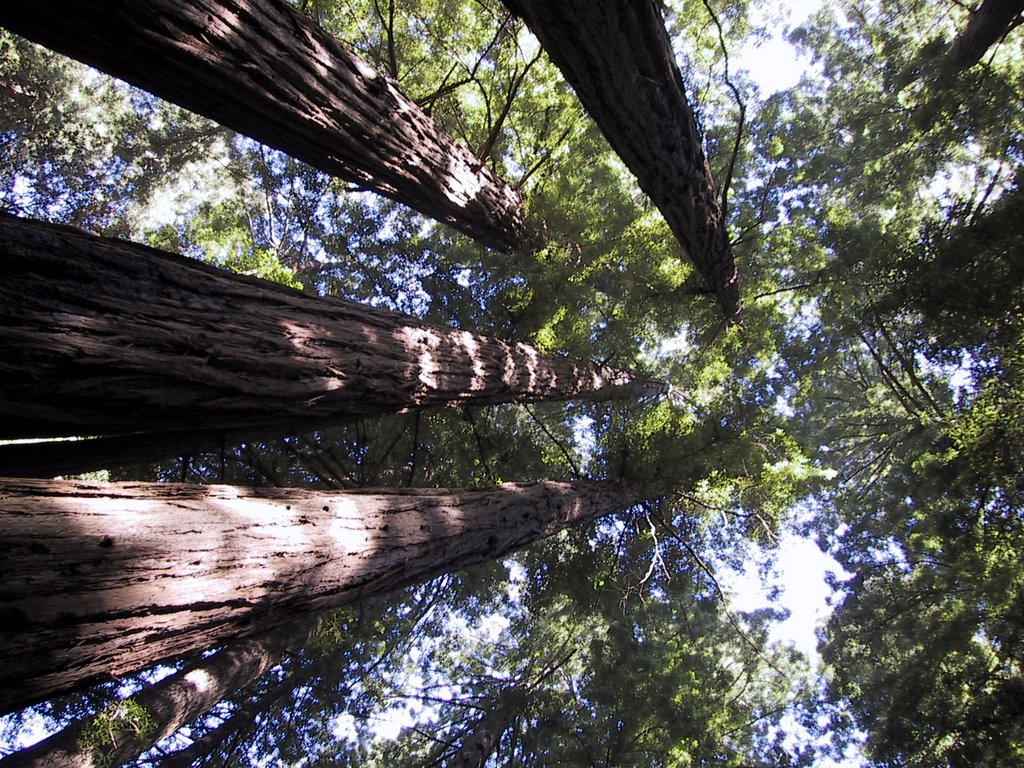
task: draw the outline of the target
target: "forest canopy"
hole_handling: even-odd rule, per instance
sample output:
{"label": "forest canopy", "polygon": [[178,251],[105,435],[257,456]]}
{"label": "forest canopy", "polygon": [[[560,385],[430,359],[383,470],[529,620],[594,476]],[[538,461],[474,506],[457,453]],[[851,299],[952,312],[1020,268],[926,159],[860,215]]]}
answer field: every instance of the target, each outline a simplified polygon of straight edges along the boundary
{"label": "forest canopy", "polygon": [[[0,14],[0,346],[0,648],[4,649],[0,765],[257,766],[1012,766],[1024,761],[1024,36],[1017,0],[845,0],[825,5],[791,29],[774,1],[664,0],[539,3],[523,0],[188,0],[180,7],[272,11],[275,26],[241,23],[272,69],[221,64],[130,84],[149,57],[172,56],[154,22],[134,59],[114,45],[90,67],[53,50],[78,24],[67,17],[40,46],[11,9]],[[809,656],[778,633],[787,613],[776,598],[754,611],[736,607],[735,574],[755,574],[770,591],[782,539],[804,536],[836,560],[829,611]],[[738,54],[783,29],[809,65],[796,85],[764,94]],[[305,52],[319,44],[358,76],[321,67],[316,91],[259,79]],[[187,24],[164,37],[219,55],[233,38],[187,34]],[[357,100],[363,115],[386,107],[409,121],[332,119]],[[83,58],[99,49],[105,16],[78,36]],[[367,163],[332,144],[381,148]],[[109,15],[111,35],[130,29],[127,12]],[[260,123],[262,98],[281,109]]]}

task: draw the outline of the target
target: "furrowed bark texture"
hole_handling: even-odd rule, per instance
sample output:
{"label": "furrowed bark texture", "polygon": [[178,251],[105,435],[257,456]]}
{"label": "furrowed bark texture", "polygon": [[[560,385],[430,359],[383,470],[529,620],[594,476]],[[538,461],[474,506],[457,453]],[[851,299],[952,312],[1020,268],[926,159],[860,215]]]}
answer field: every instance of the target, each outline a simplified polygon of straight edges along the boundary
{"label": "furrowed bark texture", "polygon": [[653,0],[502,0],[512,12],[523,18],[571,85],[588,112],[662,214],[731,321],[738,319],[740,310],[738,272],[725,229],[722,204],[685,91],[661,14]]}
{"label": "furrowed bark texture", "polygon": [[396,83],[341,46],[336,39],[281,0],[36,0],[0,4],[0,25],[216,121],[331,174],[370,188],[462,231],[489,246],[508,251],[520,244],[526,231],[521,197],[398,90]]}
{"label": "furrowed bark texture", "polygon": [[1024,0],[985,0],[977,10],[971,12],[967,27],[954,41],[950,57],[949,67],[952,72],[958,72],[977,64],[989,49],[994,45],[1014,26],[1020,23],[1019,18],[1024,11]]}
{"label": "furrowed bark texture", "polygon": [[0,761],[0,768],[93,768],[97,766],[118,766],[133,760],[160,741],[203,714],[238,689],[255,681],[281,660],[288,651],[301,648],[309,635],[308,625],[299,624],[261,637],[240,640],[141,691],[126,702],[115,703],[106,713],[113,716],[97,729],[97,717],[91,717],[78,721],[29,748],[15,753]]}
{"label": "furrowed bark texture", "polygon": [[367,416],[433,406],[615,397],[661,390],[662,386],[615,370],[542,355],[528,345],[427,325],[409,316],[338,299],[314,297],[258,279],[231,275],[201,263],[129,243],[93,236],[67,228],[0,215],[0,439],[161,432],[251,431],[256,427],[272,435],[329,426]]}
{"label": "furrowed bark texture", "polygon": [[0,659],[0,713],[8,712],[105,678],[138,671],[162,661],[214,647],[239,637],[265,634],[325,609],[381,595],[472,564],[494,559],[567,527],[627,508],[636,500],[616,483],[566,483],[508,484],[485,490],[372,490],[341,493],[217,486],[0,479]]}

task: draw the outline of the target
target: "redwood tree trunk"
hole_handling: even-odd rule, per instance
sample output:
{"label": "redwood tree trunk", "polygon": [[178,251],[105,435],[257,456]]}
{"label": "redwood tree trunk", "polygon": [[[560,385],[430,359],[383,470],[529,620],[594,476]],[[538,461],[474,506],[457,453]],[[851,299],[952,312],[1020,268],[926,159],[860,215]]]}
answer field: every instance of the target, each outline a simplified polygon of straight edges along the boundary
{"label": "redwood tree trunk", "polygon": [[[97,470],[139,466],[202,453],[220,451],[232,451],[243,442],[269,440],[296,433],[291,431],[277,435],[259,430],[254,433],[223,431],[148,432],[88,439],[44,441],[40,442],[0,444],[0,476],[52,478],[61,475],[76,475]],[[308,431],[312,432],[322,425],[312,425]]]}
{"label": "redwood tree trunk", "polygon": [[334,38],[282,0],[35,0],[0,3],[0,24],[39,43],[127,81],[332,174],[374,190],[455,227],[485,244],[507,251],[520,244],[525,232],[521,197],[468,150],[438,128],[432,120],[398,90],[397,84],[345,49]]}
{"label": "redwood tree trunk", "polygon": [[[234,737],[239,734],[244,740],[255,727],[257,717],[264,714],[291,694],[299,683],[291,677],[286,677],[273,683],[272,688],[256,700],[241,705],[225,720],[214,728],[193,741],[187,747],[161,757],[158,768],[191,768],[201,760],[207,758],[216,751],[224,749],[227,739]],[[1,764],[0,768],[7,768]]]}
{"label": "redwood tree trunk", "polygon": [[528,345],[427,325],[409,316],[338,299],[314,297],[258,279],[231,275],[200,263],[130,243],[93,236],[67,228],[0,215],[0,439],[163,432],[260,431],[276,435],[332,425],[367,416],[433,406],[606,397],[637,394],[655,385],[615,370],[542,355]]}
{"label": "redwood tree trunk", "polygon": [[722,204],[702,144],[657,4],[651,0],[502,0],[511,11],[524,19],[575,91],[586,109],[659,210],[719,301],[729,319],[739,318],[738,272],[726,233]]}
{"label": "redwood tree trunk", "polygon": [[496,750],[503,734],[508,730],[514,716],[518,714],[529,697],[529,692],[523,688],[513,687],[502,691],[491,708],[475,723],[464,737],[460,748],[449,763],[450,768],[483,768],[488,759]]}
{"label": "redwood tree trunk", "polygon": [[949,69],[953,72],[957,72],[977,64],[989,49],[997,42],[1014,26],[1020,22],[1020,17],[1024,10],[1024,0],[984,0],[980,6],[970,14],[968,25],[954,42],[950,56]]}
{"label": "redwood tree trunk", "polygon": [[141,691],[127,700],[114,703],[104,713],[102,728],[97,728],[98,716],[83,718],[31,747],[15,753],[0,761],[0,768],[90,768],[94,766],[118,766],[131,761],[196,718],[202,716],[223,699],[242,687],[255,681],[281,660],[288,651],[300,649],[309,635],[308,624],[288,627],[263,637],[240,640]]}
{"label": "redwood tree trunk", "polygon": [[220,645],[239,637],[265,634],[325,609],[381,595],[456,569],[499,557],[567,527],[628,508],[635,499],[616,483],[566,483],[508,484],[487,490],[368,490],[343,493],[189,485],[0,479],[0,659],[0,713],[11,711],[108,677],[137,672],[153,664]]}

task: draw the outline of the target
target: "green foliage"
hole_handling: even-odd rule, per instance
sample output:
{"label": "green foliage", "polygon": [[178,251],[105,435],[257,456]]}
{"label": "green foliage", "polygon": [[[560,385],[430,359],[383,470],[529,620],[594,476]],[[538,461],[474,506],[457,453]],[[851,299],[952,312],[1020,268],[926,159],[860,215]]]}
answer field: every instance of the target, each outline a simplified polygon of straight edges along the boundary
{"label": "green foliage", "polygon": [[127,699],[112,704],[99,712],[89,720],[78,736],[77,746],[85,753],[89,754],[93,765],[99,768],[111,768],[115,765],[113,752],[119,747],[125,733],[144,741],[159,725],[152,713],[133,699]]}
{"label": "green foliage", "polygon": [[217,205],[203,205],[180,230],[168,224],[149,235],[149,245],[176,253],[199,252],[207,262],[234,272],[276,282],[301,290],[303,286],[292,268],[284,265],[271,246],[258,244],[253,232],[246,225],[246,218],[237,203],[224,203]]}
{"label": "green foliage", "polygon": [[[601,584],[589,580],[574,558],[575,573],[550,574],[551,553],[524,559],[510,589],[446,616],[447,634],[425,643],[426,656],[410,661],[404,671],[397,671],[392,684],[401,697],[426,706],[420,728],[404,731],[397,740],[380,742],[371,750],[368,765],[421,765],[444,758],[476,724],[481,712],[493,711],[498,701],[508,706],[509,691],[518,692],[506,713],[496,760],[502,765],[587,764],[601,754],[610,764],[634,766],[672,764],[745,765],[750,759],[754,732],[763,736],[778,716],[782,687],[771,664],[784,669],[788,662],[781,654],[772,661],[756,656],[725,623],[717,602],[699,594],[700,581],[683,574],[654,588],[643,601],[625,597],[612,580],[640,582],[646,563],[638,562],[639,572],[617,560],[613,546],[591,550],[599,568],[612,578]],[[505,617],[496,630],[483,629],[497,617]],[[749,616],[759,634],[765,626]],[[447,691],[442,699],[432,693],[441,688]],[[551,588],[537,587],[551,579]]]}
{"label": "green foliage", "polygon": [[1014,553],[1021,543],[1019,404],[1020,286],[1019,171],[1021,156],[1020,37],[1010,38],[986,64],[951,79],[942,75],[941,60],[966,18],[932,3],[848,3],[813,20],[796,37],[815,57],[825,77],[769,101],[757,133],[766,166],[785,191],[778,199],[786,218],[768,234],[774,283],[792,288],[774,295],[794,321],[782,349],[785,368],[795,373],[789,400],[795,412],[794,433],[818,469],[836,478],[812,524],[851,576],[824,635],[822,654],[829,667],[823,709],[835,752],[862,739],[865,757],[877,765],[1005,765],[1021,752],[1020,712],[1012,705],[1021,684],[1019,605],[1022,573]]}
{"label": "green foliage", "polygon": [[144,207],[162,185],[172,182],[185,167],[205,155],[222,132],[206,121],[175,108],[3,31],[0,35],[0,97],[5,105],[0,115],[0,204],[7,212],[71,224],[106,234],[125,236],[135,232]]}

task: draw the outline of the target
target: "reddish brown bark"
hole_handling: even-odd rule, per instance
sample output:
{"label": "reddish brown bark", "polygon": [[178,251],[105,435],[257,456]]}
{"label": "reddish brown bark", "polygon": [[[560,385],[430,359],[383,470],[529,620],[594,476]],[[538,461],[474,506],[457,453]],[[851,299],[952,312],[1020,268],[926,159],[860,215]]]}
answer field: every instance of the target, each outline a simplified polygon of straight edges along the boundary
{"label": "reddish brown bark", "polygon": [[508,484],[485,490],[368,490],[342,493],[167,484],[101,483],[0,479],[0,631],[0,713],[11,711],[109,676],[135,672],[159,662],[220,645],[239,637],[266,634],[328,608],[374,597],[479,562],[497,558],[562,529],[628,508],[635,499],[619,485],[603,483]]}
{"label": "reddish brown bark", "polygon": [[740,307],[738,273],[725,229],[723,209],[663,21],[654,0],[502,0],[512,12],[523,18],[575,91],[586,109],[659,210],[731,320],[738,319]]}
{"label": "reddish brown bark", "polygon": [[0,438],[229,431],[278,435],[324,427],[362,417],[434,406],[607,397],[642,393],[663,386],[620,371],[540,354],[530,346],[424,324],[415,318],[338,299],[316,297],[253,278],[231,275],[194,261],[125,242],[92,236],[72,229],[0,216],[0,401]]}
{"label": "reddish brown bark", "polygon": [[281,0],[35,0],[25,3],[0,3],[0,24],[19,34],[125,80],[334,175],[370,188],[466,233],[489,246],[508,251],[521,243],[526,231],[521,197],[398,90],[397,84],[342,47],[336,39]]}
{"label": "reddish brown bark", "polygon": [[262,637],[239,640],[212,655],[198,660],[183,670],[143,689],[125,702],[117,702],[108,708],[101,728],[97,728],[97,716],[78,721],[29,748],[19,751],[0,761],[0,768],[90,768],[101,765],[118,766],[131,761],[196,718],[203,715],[227,696],[258,679],[282,659],[287,652],[300,649],[309,635],[308,626],[289,627]]}

